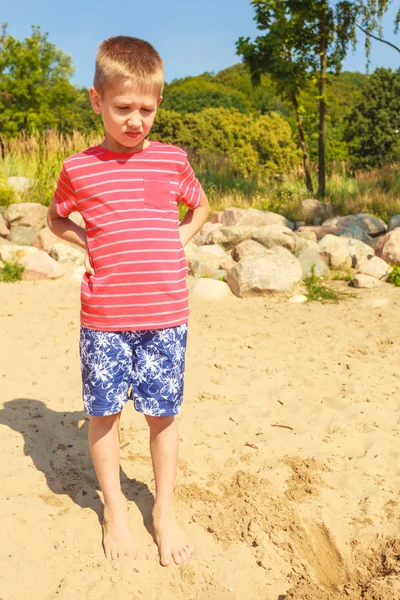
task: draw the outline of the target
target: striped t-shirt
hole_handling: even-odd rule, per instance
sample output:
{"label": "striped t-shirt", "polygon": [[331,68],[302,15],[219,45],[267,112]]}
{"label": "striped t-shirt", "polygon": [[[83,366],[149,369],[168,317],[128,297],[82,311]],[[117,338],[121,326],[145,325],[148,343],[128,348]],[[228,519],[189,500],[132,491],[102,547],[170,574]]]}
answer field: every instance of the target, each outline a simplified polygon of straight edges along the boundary
{"label": "striped t-shirt", "polygon": [[89,251],[95,275],[83,274],[81,290],[81,325],[95,330],[110,331],[158,329],[181,325],[188,320],[187,263],[179,234],[178,202],[183,202],[192,210],[200,204],[202,189],[188,161],[186,153],[178,147],[152,141],[149,146],[136,153],[116,153],[97,146],[72,156],[64,162],[53,200],[59,217],[66,218],[72,211],[78,211],[84,218]]}

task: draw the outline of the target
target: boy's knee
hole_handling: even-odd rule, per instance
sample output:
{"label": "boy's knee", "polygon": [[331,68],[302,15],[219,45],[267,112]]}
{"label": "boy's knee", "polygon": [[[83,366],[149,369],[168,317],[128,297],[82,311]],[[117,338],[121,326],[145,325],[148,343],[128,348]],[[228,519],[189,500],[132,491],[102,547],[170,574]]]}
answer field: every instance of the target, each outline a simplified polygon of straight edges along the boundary
{"label": "boy's knee", "polygon": [[98,416],[90,415],[90,424],[92,427],[105,428],[111,428],[114,424],[119,422],[121,414],[120,412],[110,415],[102,416]]}
{"label": "boy's knee", "polygon": [[146,419],[148,425],[150,429],[155,430],[162,431],[173,423],[175,419],[175,415],[169,416],[156,416],[144,415]]}

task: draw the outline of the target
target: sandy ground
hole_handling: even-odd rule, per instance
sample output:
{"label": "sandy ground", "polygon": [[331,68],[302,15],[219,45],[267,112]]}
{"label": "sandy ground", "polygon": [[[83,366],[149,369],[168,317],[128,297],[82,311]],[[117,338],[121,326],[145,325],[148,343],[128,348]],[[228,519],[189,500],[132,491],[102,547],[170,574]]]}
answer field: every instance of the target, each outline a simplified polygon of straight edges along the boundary
{"label": "sandy ground", "polygon": [[78,351],[79,283],[66,276],[62,280],[0,284],[1,388],[0,429],[0,600],[156,600],[359,600],[397,600],[400,596],[400,475],[399,418],[400,356],[399,319],[400,291],[386,284],[380,290],[356,291],[355,296],[336,305],[296,305],[264,298],[207,303],[192,299],[185,401],[180,419],[181,455],[177,485],[180,520],[196,546],[195,556],[182,567],[160,568],[152,535],[150,518],[154,489],[145,421],[129,404],[123,411],[121,439],[121,473],[123,490],[129,502],[131,527],[150,556],[149,561],[105,561],[101,546],[101,500],[87,445],[87,421],[82,410]]}

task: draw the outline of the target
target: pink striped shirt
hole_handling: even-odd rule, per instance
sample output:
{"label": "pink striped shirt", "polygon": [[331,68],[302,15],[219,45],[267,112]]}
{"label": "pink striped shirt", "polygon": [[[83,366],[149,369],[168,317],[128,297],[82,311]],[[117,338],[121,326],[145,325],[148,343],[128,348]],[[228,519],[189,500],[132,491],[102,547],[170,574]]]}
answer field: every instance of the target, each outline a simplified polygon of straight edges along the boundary
{"label": "pink striped shirt", "polygon": [[84,218],[89,251],[95,275],[84,274],[81,289],[81,324],[87,328],[104,331],[160,329],[184,324],[189,316],[187,281],[187,263],[179,234],[178,202],[183,202],[191,209],[198,207],[201,199],[202,188],[189,163],[185,152],[178,147],[152,141],[147,148],[135,153],[116,153],[97,146],[72,156],[64,162],[53,200],[59,217],[66,218],[72,211],[78,211]]}

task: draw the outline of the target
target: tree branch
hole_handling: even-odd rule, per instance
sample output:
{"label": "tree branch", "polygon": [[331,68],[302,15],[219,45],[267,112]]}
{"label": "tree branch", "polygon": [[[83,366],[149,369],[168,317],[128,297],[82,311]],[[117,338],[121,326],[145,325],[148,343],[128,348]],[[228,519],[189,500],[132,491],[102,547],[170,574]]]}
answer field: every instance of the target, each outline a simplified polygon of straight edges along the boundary
{"label": "tree branch", "polygon": [[390,42],[387,41],[381,38],[375,36],[371,33],[366,30],[362,27],[356,22],[355,25],[365,34],[370,37],[371,37],[376,40],[386,44],[392,47],[400,53],[400,48],[399,48]]}

